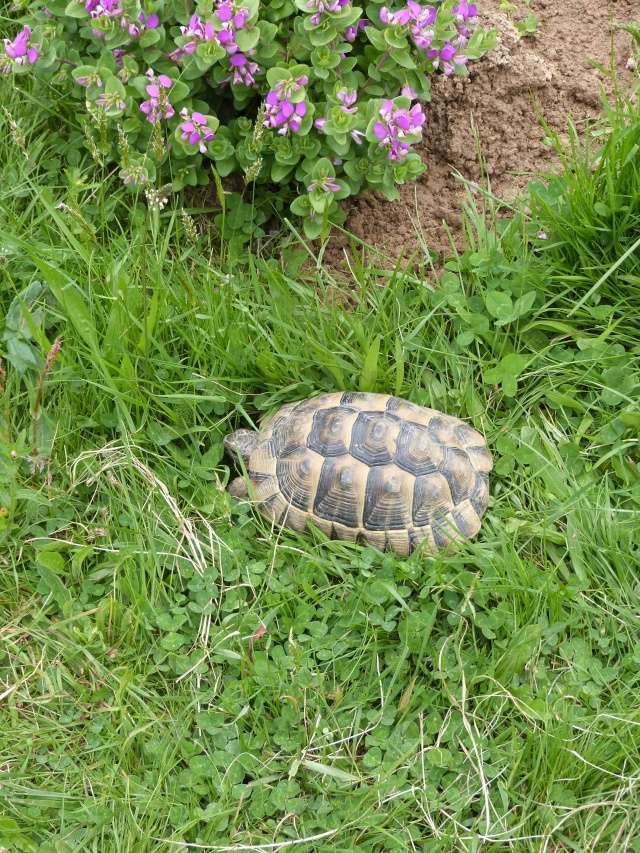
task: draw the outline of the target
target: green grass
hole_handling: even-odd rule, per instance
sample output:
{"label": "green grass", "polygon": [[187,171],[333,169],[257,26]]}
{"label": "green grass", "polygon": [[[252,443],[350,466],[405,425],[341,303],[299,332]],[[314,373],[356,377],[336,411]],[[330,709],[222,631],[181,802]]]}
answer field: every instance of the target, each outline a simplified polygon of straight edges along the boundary
{"label": "green grass", "polygon": [[[352,282],[339,284],[324,267],[305,279],[291,275],[303,257],[293,241],[282,260],[237,255],[210,229],[195,239],[188,219],[175,212],[125,219],[127,199],[108,182],[51,168],[42,131],[4,88],[2,99],[27,134],[26,153],[0,114],[0,259],[4,367],[0,436],[0,845],[12,851],[160,851],[181,849],[339,851],[640,851],[640,486],[638,438],[640,423],[640,251],[639,108],[620,103],[608,111],[604,151],[596,163],[581,145],[567,153],[562,180],[531,188],[530,213],[500,219],[493,202],[468,210],[469,250],[449,262],[439,285],[400,268],[390,274],[354,260]],[[491,504],[480,536],[451,557],[401,559],[346,544],[274,530],[223,492],[229,473],[221,436],[287,401],[335,387],[390,392],[467,418],[485,432],[496,457]],[[49,371],[44,362],[57,335],[63,348]],[[334,307],[341,289],[350,307]]]}

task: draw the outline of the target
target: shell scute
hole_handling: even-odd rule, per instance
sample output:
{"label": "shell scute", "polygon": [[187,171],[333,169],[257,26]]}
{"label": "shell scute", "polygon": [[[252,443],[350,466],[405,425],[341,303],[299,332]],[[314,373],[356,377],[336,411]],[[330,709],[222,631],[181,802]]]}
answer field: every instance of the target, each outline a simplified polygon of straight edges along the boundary
{"label": "shell scute", "polygon": [[314,414],[311,429],[307,441],[309,448],[324,456],[334,456],[343,455],[349,452],[352,428],[358,416],[358,411],[345,406],[339,406],[316,410]]}
{"label": "shell scute", "polygon": [[400,433],[401,423],[398,419],[391,415],[373,411],[363,411],[358,414],[351,433],[350,452],[355,458],[370,466],[387,465],[394,460],[397,450],[397,439]]}
{"label": "shell scute", "polygon": [[314,500],[324,461],[323,457],[305,447],[300,447],[277,459],[276,474],[281,493],[286,501],[301,510],[308,512],[312,509]]}
{"label": "shell scute", "polygon": [[364,494],[363,482],[366,482],[367,466],[355,459],[349,453],[339,457],[328,457],[324,459],[313,503],[313,514],[319,517],[355,529],[361,526]]}
{"label": "shell scute", "polygon": [[395,465],[391,464],[387,466],[377,466],[369,468],[367,477],[364,504],[363,525],[366,530],[383,531],[400,530],[407,529],[412,523],[411,513],[414,482],[412,477]]}
{"label": "shell scute", "polygon": [[439,467],[440,472],[444,475],[449,485],[453,504],[458,504],[467,497],[475,485],[476,478],[474,469],[470,464],[467,454],[459,448],[450,446],[444,449],[444,458]]}
{"label": "shell scute", "polygon": [[413,475],[419,476],[439,470],[445,458],[443,446],[434,440],[427,428],[412,422],[402,422],[397,441],[397,452],[395,460],[396,464]]}
{"label": "shell scute", "polygon": [[418,477],[415,482],[412,507],[412,523],[414,527],[419,527],[432,524],[439,517],[447,513],[453,504],[449,483],[444,475],[438,471]]}

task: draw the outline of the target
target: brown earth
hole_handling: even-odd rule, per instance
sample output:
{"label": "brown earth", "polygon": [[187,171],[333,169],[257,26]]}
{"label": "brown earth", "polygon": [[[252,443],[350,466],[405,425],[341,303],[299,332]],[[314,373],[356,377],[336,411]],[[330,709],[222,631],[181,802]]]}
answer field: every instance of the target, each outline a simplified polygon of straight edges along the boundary
{"label": "brown earth", "polygon": [[[563,134],[570,115],[579,127],[599,114],[599,94],[607,78],[595,65],[610,67],[612,60],[622,78],[633,73],[626,67],[632,54],[631,37],[616,29],[616,24],[640,19],[640,0],[531,0],[529,6],[541,23],[535,37],[520,37],[513,22],[524,17],[526,6],[509,16],[500,10],[500,0],[479,0],[482,23],[497,30],[497,47],[485,57],[471,65],[468,78],[435,79],[425,139],[418,149],[429,170],[415,183],[401,188],[401,201],[390,202],[371,192],[349,201],[346,228],[388,258],[411,257],[427,261],[426,252],[450,252],[452,244],[461,245],[461,207],[467,191],[464,184],[452,174],[456,171],[469,181],[489,183],[493,194],[503,199],[513,198],[531,178],[554,167],[554,156],[539,122],[540,113],[552,128]],[[324,258],[335,268],[345,264],[346,240],[339,235],[331,240]]]}

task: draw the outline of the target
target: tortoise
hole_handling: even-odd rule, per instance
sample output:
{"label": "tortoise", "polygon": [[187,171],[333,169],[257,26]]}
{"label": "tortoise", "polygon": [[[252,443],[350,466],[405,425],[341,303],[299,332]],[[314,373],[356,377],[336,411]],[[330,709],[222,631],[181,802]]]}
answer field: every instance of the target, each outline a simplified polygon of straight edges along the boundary
{"label": "tortoise", "polygon": [[335,392],[284,405],[274,415],[261,423],[259,431],[240,429],[224,437],[225,448],[243,461],[247,476],[236,477],[227,488],[232,497],[253,497],[261,514],[277,524],[301,532],[311,523],[331,538],[353,541],[406,556],[419,546],[432,553],[461,538],[471,538],[478,533],[489,495],[488,475],[493,466],[493,459],[481,434],[461,420],[391,395],[359,392]]}

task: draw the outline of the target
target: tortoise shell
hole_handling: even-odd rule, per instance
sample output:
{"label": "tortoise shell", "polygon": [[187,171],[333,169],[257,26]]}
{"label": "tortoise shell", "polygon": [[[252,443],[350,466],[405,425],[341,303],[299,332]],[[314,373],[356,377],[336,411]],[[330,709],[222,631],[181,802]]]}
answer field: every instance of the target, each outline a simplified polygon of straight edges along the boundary
{"label": "tortoise shell", "polygon": [[406,555],[421,544],[431,551],[444,547],[453,539],[474,537],[478,532],[489,498],[488,474],[494,463],[481,434],[457,418],[385,394],[341,392],[326,394],[282,407],[273,417],[263,422],[258,433],[243,431],[228,436],[227,446],[234,448],[233,436],[245,433],[248,440],[243,454],[250,482],[249,492],[262,514],[279,525],[302,532],[311,522],[331,538],[354,541]]}

